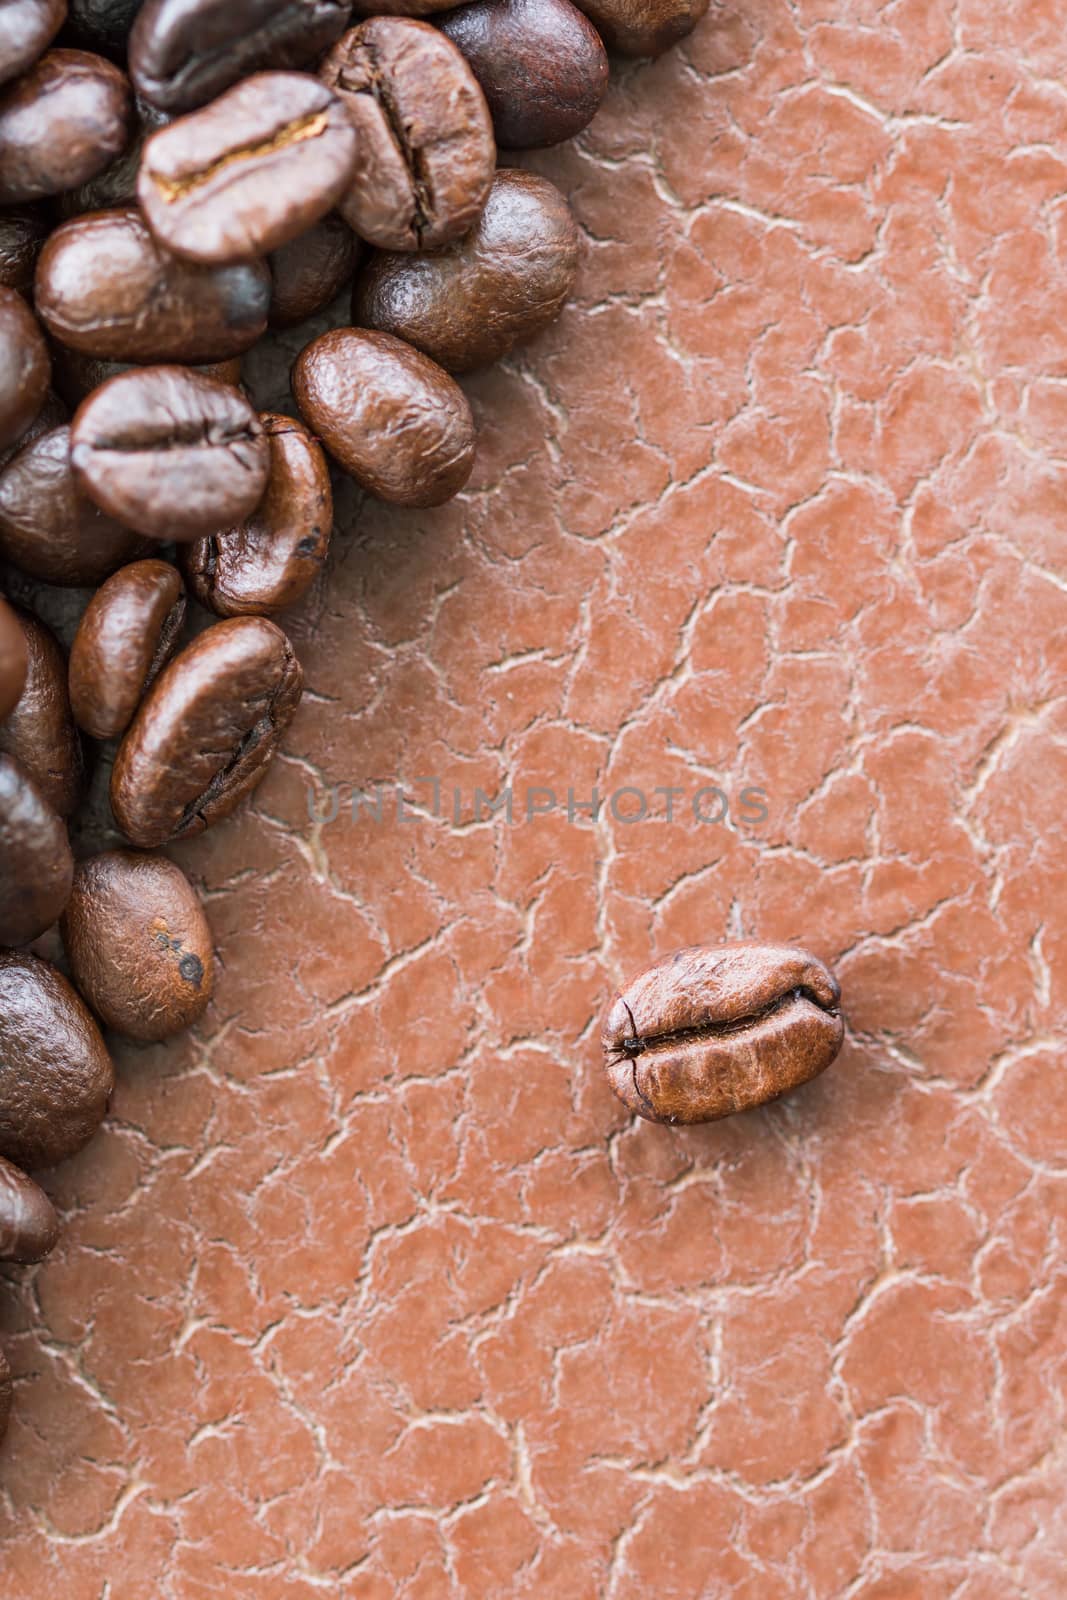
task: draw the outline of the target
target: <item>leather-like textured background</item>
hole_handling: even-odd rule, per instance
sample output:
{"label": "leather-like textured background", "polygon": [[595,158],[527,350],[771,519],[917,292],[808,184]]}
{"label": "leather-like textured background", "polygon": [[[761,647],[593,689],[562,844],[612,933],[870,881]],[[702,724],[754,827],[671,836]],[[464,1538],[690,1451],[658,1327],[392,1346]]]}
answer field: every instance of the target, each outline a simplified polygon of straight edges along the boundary
{"label": "leather-like textured background", "polygon": [[[1067,488],[1067,50],[1060,9],[1038,0],[748,0],[715,6],[692,40],[662,61],[623,69],[588,136],[535,162],[570,194],[589,242],[574,307],[522,357],[467,383],[483,432],[472,490],[437,514],[392,513],[343,491],[329,580],[292,622],[310,688],[280,760],[247,814],[176,854],[205,887],[221,965],[217,1002],[199,1035],[158,1049],[121,1047],[113,1118],[88,1151],[48,1179],[66,1220],[54,1259],[5,1276],[0,1334],[17,1374],[16,1412],[2,1458],[2,1595],[73,1600],[431,1600],[452,1596],[550,1600],[1060,1600],[1067,1554],[1067,1317],[1064,1012],[1067,597],[1062,569]],[[825,1077],[765,1112],[682,1134],[631,1122],[600,1081],[595,1016],[613,983],[670,946],[743,934],[806,941],[841,973],[851,1034]],[[576,795],[676,786],[673,821],[521,813],[533,784]],[[414,815],[311,823],[307,798],[406,778]],[[767,791],[766,822],[696,823],[690,799],[703,785]],[[511,782],[516,818],[473,819],[473,794]],[[280,364],[248,362],[260,399],[277,398]]]}

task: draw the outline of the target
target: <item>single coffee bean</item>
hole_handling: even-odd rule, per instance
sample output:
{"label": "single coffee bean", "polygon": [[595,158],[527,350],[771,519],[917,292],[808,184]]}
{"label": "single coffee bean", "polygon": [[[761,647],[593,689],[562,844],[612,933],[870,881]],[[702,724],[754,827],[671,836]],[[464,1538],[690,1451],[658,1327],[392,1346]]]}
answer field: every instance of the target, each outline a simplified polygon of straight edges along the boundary
{"label": "single coffee bean", "polygon": [[46,344],[35,318],[22,296],[14,289],[0,286],[0,449],[18,441],[42,406],[50,379],[51,365]]}
{"label": "single coffee bean", "polygon": [[497,172],[483,214],[468,236],[442,251],[425,254],[382,253],[374,255],[356,283],[353,304],[354,322],[402,337],[451,371],[464,371],[492,363],[519,342],[538,334],[559,315],[573,282],[578,260],[578,232],[566,200],[548,180],[528,171],[502,169]]}
{"label": "single coffee bean", "polygon": [[180,575],[169,563],[151,559],[130,564],[115,572],[96,592],[81,619],[70,651],[69,688],[73,714],[80,727],[94,738],[105,741],[123,734],[150,685],[178,647],[186,610],[186,598]]}
{"label": "single coffee bean", "polygon": [[712,1121],[768,1102],[821,1073],[837,1055],[843,1039],[839,984],[823,963],[805,951],[770,943],[742,941],[715,947],[693,947],[679,950],[643,971],[616,993],[605,1011],[602,1032],[606,1075],[616,1094],[638,1115],[653,1122],[684,1124]]}
{"label": "single coffee bean", "polygon": [[43,54],[65,20],[67,8],[64,0],[4,0],[0,5],[0,83],[4,83],[22,74]]}
{"label": "single coffee bean", "polygon": [[346,28],[351,9],[350,0],[191,0],[149,0],[139,12],[129,40],[130,73],[139,92],[148,100],[170,112],[187,111],[214,99],[238,79],[265,68],[291,68],[304,66],[335,41]]}
{"label": "single coffee bean", "polygon": [[145,142],[155,132],[169,123],[169,116],[135,97],[128,139],[124,150],[100,172],[86,181],[59,194],[53,203],[61,219],[69,220],[87,213],[119,206],[136,206],[137,179]]}
{"label": "single coffee bean", "polygon": [[164,669],[143,700],[118,751],[111,777],[111,805],[119,828],[135,844],[146,849],[198,833],[230,814],[263,777],[300,700],[303,675],[287,637],[274,623],[260,617],[240,617],[218,623],[201,634]]}
{"label": "single coffee bean", "polygon": [[123,208],[92,214],[59,227],[45,245],[37,269],[35,302],[37,313],[55,339],[82,353],[119,362],[200,362],[226,360],[250,348],[266,329],[271,290],[271,272],[263,261],[209,267],[181,260],[159,245],[135,208]]}
{"label": "single coffee bean", "polygon": [[50,1253],[58,1239],[59,1221],[51,1202],[42,1189],[17,1166],[0,1156],[0,1260],[26,1264],[39,1261]]}
{"label": "single coffee bean", "polygon": [[476,438],[470,407],[461,389],[441,367],[396,337],[358,329],[328,331],[306,347],[293,368],[292,388],[299,410],[334,459],[366,490],[389,503],[419,507],[437,506],[455,495],[466,484],[473,466]]}
{"label": "single coffee bean", "polygon": [[353,276],[362,252],[361,242],[339,213],[331,213],[306,232],[272,253],[269,260],[273,283],[269,319],[271,327],[284,328],[298,324],[325,308]]}
{"label": "single coffee bean", "polygon": [[183,541],[236,524],[252,512],[265,490],[269,467],[269,446],[254,409],[240,391],[182,367],[158,366],[132,370],[112,378],[79,405],[71,430],[71,462],[78,487],[112,517],[154,539]]}
{"label": "single coffee bean", "polygon": [[489,103],[497,143],[508,150],[555,145],[576,135],[589,124],[602,101],[608,85],[609,63],[602,41],[586,17],[568,0],[476,0],[445,15],[438,26],[466,57]]}
{"label": "single coffee bean", "polygon": [[654,57],[660,55],[689,33],[708,10],[709,0],[578,0],[581,9],[591,20],[609,48],[629,57]]}
{"label": "single coffee bean", "polygon": [[14,758],[37,786],[46,801],[64,818],[71,816],[83,796],[85,772],[84,755],[80,737],[71,713],[67,683],[67,660],[61,645],[44,623],[26,611],[16,613],[27,645],[27,672],[22,694],[0,729],[0,751]]}
{"label": "single coffee bean", "polygon": [[306,592],[326,561],[332,527],[333,507],[329,470],[321,448],[300,423],[287,416],[268,413],[260,417],[270,443],[271,465],[267,491],[253,515],[241,526],[200,540],[184,548],[183,565],[194,597],[204,606],[222,616],[249,614],[271,615],[296,603]]}
{"label": "single coffee bean", "polygon": [[138,183],[138,198],[152,231],[173,253],[204,262],[227,262],[265,255],[302,233],[335,206],[348,185],[356,155],[356,135],[340,102],[318,79],[290,73],[261,73],[243,81],[211,104],[168,125],[146,143]]}
{"label": "single coffee bean", "polygon": [[[111,361],[77,352],[57,344],[52,346],[53,380],[67,404],[75,410],[86,397],[110,378],[137,369],[133,363]],[[233,386],[240,386],[242,368],[241,357],[232,357],[225,361],[191,366],[190,370]]]}
{"label": "single coffee bean", "polygon": [[0,951],[0,1155],[24,1169],[33,1170],[58,1163],[76,1153],[89,1141],[105,1117],[114,1079],[113,1066],[96,1023],[78,994],[54,967],[27,952]]}
{"label": "single coffee bean", "polygon": [[31,943],[57,921],[70,896],[73,871],[73,860],[64,823],[31,778],[10,755],[0,754],[0,945],[15,946]]}
{"label": "single coffee bean", "polygon": [[103,169],[124,149],[129,134],[132,100],[127,80],[117,67],[100,57],[76,50],[58,49],[49,52],[0,96],[0,204],[15,203],[53,194],[85,182]]}
{"label": "single coffee bean", "polygon": [[4,598],[0,596],[0,722],[4,721],[16,705],[23,691],[28,668],[28,647],[26,637],[17,615]]}
{"label": "single coffee bean", "polygon": [[125,60],[129,33],[135,18],[142,5],[142,0],[69,0],[69,30],[72,36],[89,49],[102,51],[118,60]]}
{"label": "single coffee bean", "polygon": [[7,209],[0,213],[0,286],[16,290],[25,297],[31,293],[37,258],[52,226],[44,208],[36,206],[22,206]]}
{"label": "single coffee bean", "polygon": [[71,469],[70,428],[63,424],[26,443],[0,472],[0,555],[33,577],[62,586],[91,586],[147,548],[144,539],[108,515],[78,491]]}
{"label": "single coffee bean", "polygon": [[157,1041],[170,1037],[195,1023],[207,1009],[213,990],[214,962],[210,929],[195,890],[180,869],[165,857],[114,849],[78,864],[72,895],[62,922],[62,934],[76,985],[94,1012],[106,1026],[138,1040]]}
{"label": "single coffee bean", "polygon": [[339,204],[342,215],[361,237],[382,248],[411,251],[437,247],[468,232],[484,205],[495,167],[495,145],[486,100],[462,55],[436,28],[409,18],[376,17],[347,33],[320,65],[320,77],[342,98],[357,134],[358,156],[350,183]]}

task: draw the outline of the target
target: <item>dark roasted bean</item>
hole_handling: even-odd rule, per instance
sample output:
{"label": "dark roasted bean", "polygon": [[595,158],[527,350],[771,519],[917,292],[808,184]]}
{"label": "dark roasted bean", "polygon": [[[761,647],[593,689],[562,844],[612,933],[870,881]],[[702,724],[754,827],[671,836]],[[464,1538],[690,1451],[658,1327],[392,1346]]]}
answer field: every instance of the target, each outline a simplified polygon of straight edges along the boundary
{"label": "dark roasted bean", "polygon": [[30,575],[56,585],[87,586],[99,583],[105,576],[146,549],[143,538],[105,513],[78,490],[71,468],[70,427],[63,425],[44,433],[23,447],[0,472],[0,555]]}
{"label": "dark roasted bean", "polygon": [[362,243],[339,214],[331,213],[302,235],[272,253],[269,260],[273,281],[269,318],[271,326],[282,328],[298,324],[326,307],[352,277],[362,254]]}
{"label": "dark roasted bean", "polygon": [[62,922],[62,933],[75,982],[94,1012],[108,1027],[135,1039],[153,1041],[165,1039],[192,1025],[205,1012],[213,991],[214,963],[210,929],[195,891],[180,869],[165,857],[114,849],[78,864],[70,901]]}
{"label": "dark roasted bean", "polygon": [[36,261],[52,226],[43,207],[27,205],[8,209],[0,213],[0,286],[13,289],[27,296],[32,290]]}
{"label": "dark roasted bean", "polygon": [[381,253],[374,255],[355,285],[353,321],[403,337],[452,372],[485,366],[544,329],[560,312],[573,281],[578,261],[578,232],[566,200],[549,181],[531,172],[505,169],[498,171],[481,218],[468,236],[444,250],[425,254]]}
{"label": "dark roasted bean", "polygon": [[240,78],[265,68],[282,69],[300,67],[313,60],[344,32],[351,10],[350,0],[148,0],[139,12],[129,40],[130,72],[137,89],[149,101],[171,112],[187,111],[216,97]]}
{"label": "dark roasted bean", "polygon": [[356,135],[339,100],[320,81],[304,75],[265,72],[247,79],[204,108],[180,119],[157,133],[146,143],[138,183],[138,197],[152,231],[176,254],[205,262],[225,262],[265,255],[299,235],[332,209],[348,186],[356,154]]}
{"label": "dark roasted bean", "polygon": [[660,55],[689,33],[708,10],[709,0],[578,0],[580,8],[589,17],[608,46],[621,54],[634,57],[654,57]]}
{"label": "dark roasted bean", "polygon": [[6,600],[0,597],[0,722],[4,721],[18,702],[25,684],[28,664],[28,648],[25,634],[18,617]]}
{"label": "dark roasted bean", "polygon": [[593,119],[608,86],[609,64],[605,48],[589,20],[568,0],[477,0],[443,16],[439,26],[466,57],[487,99],[498,144],[508,150],[555,145],[576,135]]}
{"label": "dark roasted bean", "polygon": [[5,83],[25,72],[46,50],[66,18],[66,0],[4,0],[0,7],[0,83]]}
{"label": "dark roasted bean", "polygon": [[38,264],[35,301],[38,314],[53,337],[81,353],[118,362],[210,362],[226,360],[248,349],[265,330],[271,291],[271,273],[263,261],[211,267],[180,260],[158,244],[136,209],[124,208],[94,213],[61,226],[47,242]]}
{"label": "dark roasted bean", "polygon": [[100,50],[121,60],[125,60],[129,32],[143,0],[68,0],[70,24],[69,30],[79,43],[92,50]]}
{"label": "dark roasted bean", "polygon": [[49,1254],[58,1239],[59,1221],[51,1202],[42,1189],[17,1166],[0,1156],[0,1260],[22,1263],[37,1262]]}
{"label": "dark roasted bean", "polygon": [[102,741],[123,734],[144,694],[179,645],[187,601],[177,569],[159,560],[144,560],[119,569],[96,592],[81,619],[70,651],[69,686],[73,716],[85,732]]}
{"label": "dark roasted bean", "polygon": [[113,64],[96,55],[58,48],[50,52],[0,96],[0,204],[16,203],[54,194],[87,181],[101,171],[124,149],[129,135],[132,99],[126,78]]}
{"label": "dark roasted bean", "polygon": [[69,898],[73,872],[73,862],[65,824],[24,769],[10,755],[0,754],[0,946],[24,946],[41,935],[57,921]]}
{"label": "dark roasted bean", "polygon": [[200,832],[231,813],[262,778],[299,703],[303,676],[288,639],[275,624],[263,618],[239,617],[215,624],[199,636],[163,670],[139,708],[117,754],[111,778],[111,805],[119,827],[133,843],[146,849]]}
{"label": "dark roasted bean", "polygon": [[463,57],[438,30],[414,19],[377,17],[348,32],[320,66],[320,76],[343,100],[358,137],[357,159],[350,184],[340,202],[340,212],[361,237],[382,248],[410,251],[437,247],[468,232],[485,203],[495,166],[495,146],[486,101]]}
{"label": "dark roasted bean", "polygon": [[820,1074],[838,1054],[843,1038],[839,985],[823,963],[807,952],[782,945],[743,941],[716,947],[695,947],[679,950],[655,963],[620,989],[606,1008],[602,1030],[605,1070],[612,1087],[631,1109],[649,1121],[684,1124],[711,1121],[763,1104]]}
{"label": "dark roasted bean", "polygon": [[476,439],[470,407],[461,389],[440,366],[391,335],[345,328],[323,334],[302,352],[293,371],[293,392],[302,415],[336,461],[369,492],[390,503],[423,507],[441,504],[463,488],[472,469]]}
{"label": "dark roasted bean", "polygon": [[46,344],[36,319],[23,298],[15,289],[0,286],[0,448],[4,448],[20,439],[42,406],[49,383],[51,365]]}
{"label": "dark roasted bean", "polygon": [[76,1153],[88,1142],[105,1116],[113,1084],[113,1066],[96,1023],[77,993],[55,968],[31,954],[0,950],[0,1155],[26,1170],[53,1165]]}
{"label": "dark roasted bean", "polygon": [[80,736],[71,713],[68,690],[66,656],[56,637],[40,620],[23,610],[17,614],[27,644],[27,671],[22,694],[6,720],[0,726],[0,751],[13,757],[36,784],[47,802],[65,819],[71,815],[83,796],[85,774],[84,755]]}
{"label": "dark roasted bean", "polygon": [[285,415],[265,414],[260,418],[270,441],[271,465],[267,491],[253,515],[239,527],[203,539],[183,549],[183,562],[191,590],[198,602],[222,616],[249,614],[271,615],[296,603],[307,590],[325,563],[332,528],[333,508],[329,471],[322,450],[300,423]]}
{"label": "dark roasted bean", "polygon": [[130,370],[109,380],[80,405],[71,428],[71,460],[78,487],[111,516],[151,537],[162,540],[187,540],[239,523],[254,509],[265,490],[269,467],[269,447],[255,411],[240,391],[182,367],[162,366]]}

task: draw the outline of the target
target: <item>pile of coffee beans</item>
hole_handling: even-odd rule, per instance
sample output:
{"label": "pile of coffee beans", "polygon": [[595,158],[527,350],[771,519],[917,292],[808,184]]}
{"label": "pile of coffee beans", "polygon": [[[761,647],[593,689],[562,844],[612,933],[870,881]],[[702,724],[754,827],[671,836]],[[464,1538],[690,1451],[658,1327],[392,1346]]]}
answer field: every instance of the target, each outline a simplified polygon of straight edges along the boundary
{"label": "pile of coffee beans", "polygon": [[[426,0],[0,0],[0,566],[13,581],[89,590],[69,655],[41,617],[0,597],[0,1260],[36,1262],[55,1244],[57,1215],[27,1172],[64,1160],[84,1146],[106,1113],[114,1072],[101,1027],[141,1040],[161,1040],[197,1021],[213,993],[212,936],[192,885],[158,849],[223,820],[261,779],[301,699],[302,670],[276,617],[306,593],[326,561],[333,521],[331,466],[394,506],[436,507],[465,487],[477,450],[474,416],[455,375],[494,361],[547,326],[564,305],[578,268],[578,231],[566,199],[549,181],[498,157],[576,136],[592,119],[608,86],[608,49],[655,56],[694,26],[705,0],[477,0],[457,8]],[[351,281],[351,324],[308,339],[291,373],[296,416],[258,412],[241,384],[241,358],[272,329],[292,328],[324,311]],[[113,823],[131,847],[74,860],[67,828],[99,759],[109,763]],[[664,1073],[636,1092],[642,1114],[677,1115]],[[0,1354],[0,1434],[6,1423],[11,1381]],[[828,994],[810,974],[797,985]]]}

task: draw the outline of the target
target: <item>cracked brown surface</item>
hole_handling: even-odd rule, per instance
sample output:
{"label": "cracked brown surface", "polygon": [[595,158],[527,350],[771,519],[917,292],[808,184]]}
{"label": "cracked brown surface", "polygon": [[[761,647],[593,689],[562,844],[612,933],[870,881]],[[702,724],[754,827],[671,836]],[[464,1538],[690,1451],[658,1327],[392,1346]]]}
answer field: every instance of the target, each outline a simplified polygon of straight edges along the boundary
{"label": "cracked brown surface", "polygon": [[[717,7],[674,55],[622,73],[581,144],[536,161],[571,197],[588,238],[576,305],[522,357],[464,383],[483,427],[475,479],[457,503],[435,512],[390,512],[342,488],[328,575],[290,623],[309,686],[278,761],[247,812],[174,853],[204,886],[222,964],[214,1007],[195,1037],[157,1049],[120,1048],[112,1118],[88,1150],[46,1181],[65,1218],[57,1253],[37,1269],[7,1269],[0,1336],[16,1375],[15,1411],[1,1460],[4,1596],[104,1597],[419,1600],[456,1596],[588,1600],[1060,1600],[1067,1551],[1064,976],[1067,603],[1063,577],[1067,45],[1053,6],[749,0]],[[748,934],[808,944],[840,974],[850,1037],[831,1069],[779,1105],[678,1133],[631,1119],[603,1083],[595,1018],[618,981],[670,947]],[[510,779],[557,790],[762,785],[770,815],[760,827],[649,823],[471,820],[471,795]],[[412,784],[410,820],[309,820],[305,793],[438,774],[445,816]]]}

